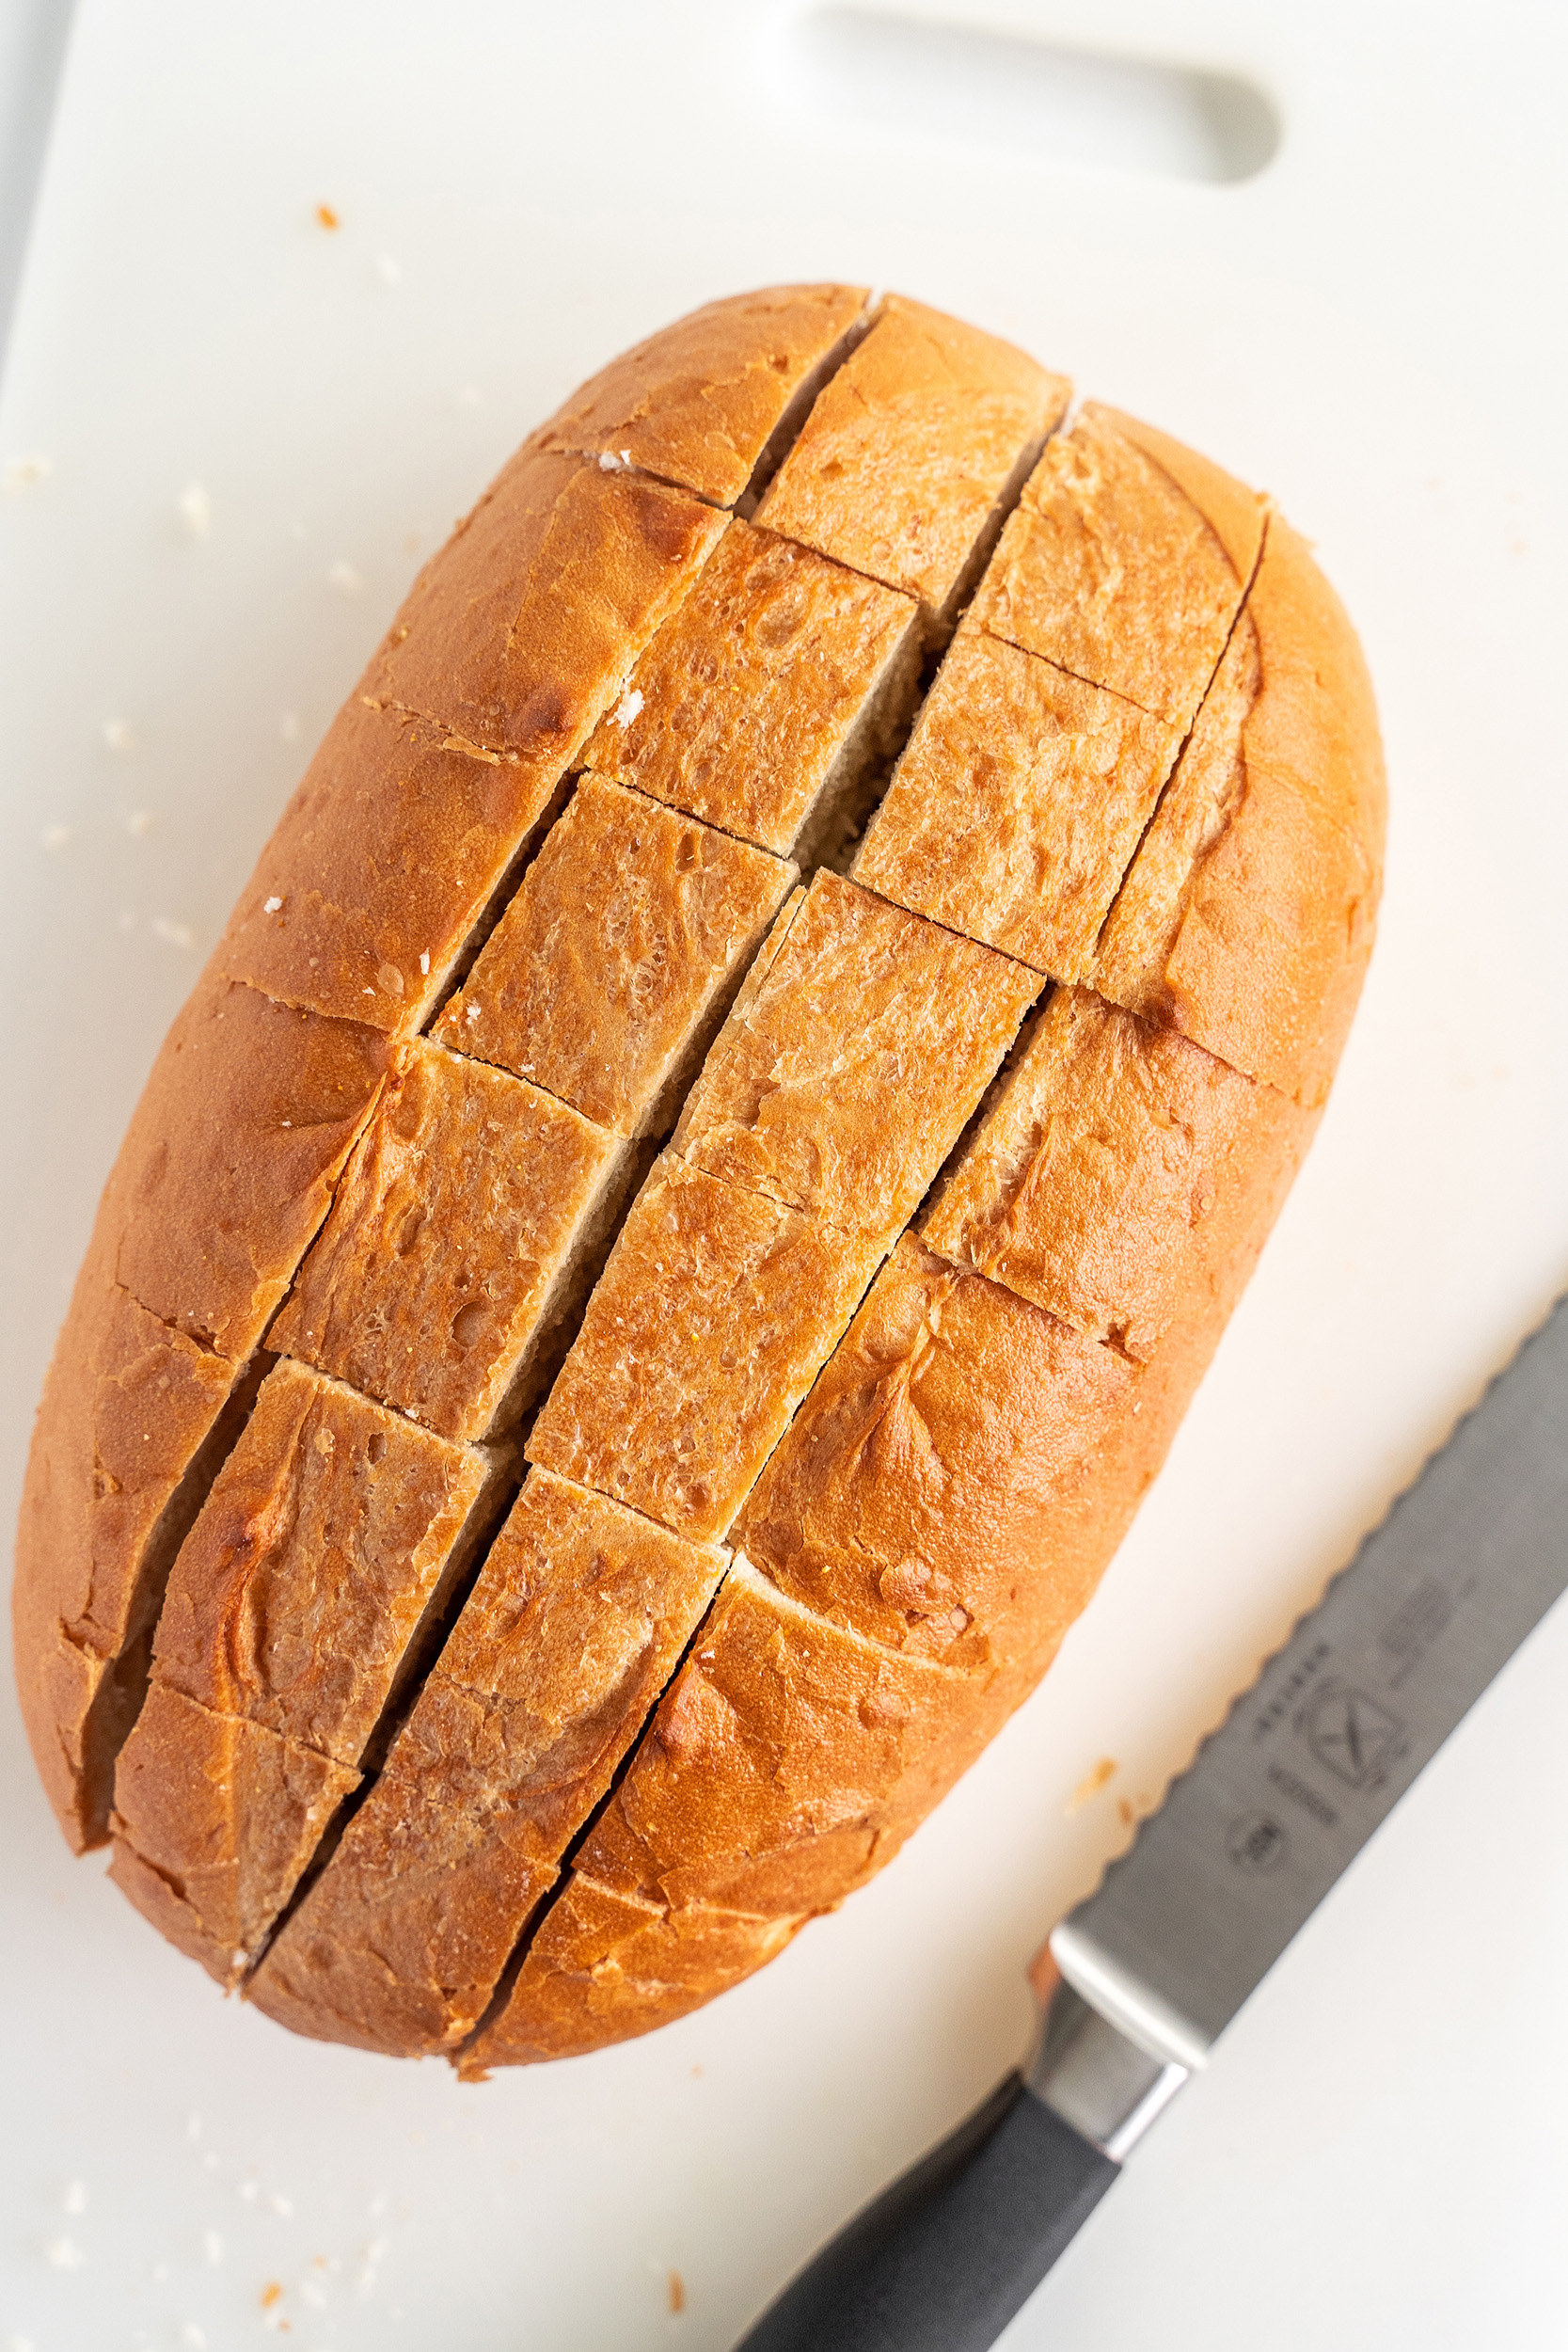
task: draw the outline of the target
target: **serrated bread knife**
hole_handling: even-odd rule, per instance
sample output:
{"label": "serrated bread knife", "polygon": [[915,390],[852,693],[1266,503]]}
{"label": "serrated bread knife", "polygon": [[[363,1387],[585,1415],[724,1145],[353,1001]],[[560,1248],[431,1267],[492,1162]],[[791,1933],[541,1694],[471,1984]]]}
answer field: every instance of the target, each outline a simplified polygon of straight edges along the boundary
{"label": "serrated bread knife", "polygon": [[1059,1922],[1030,1972],[1042,2011],[1035,2053],[948,2138],[899,2180],[823,2250],[753,2327],[738,2352],[983,2352],[1002,2331],[1118,2175],[1120,2166],[1375,1830],[1568,1582],[1568,1299],[1562,1300],[1246,1691],[1094,1893]]}

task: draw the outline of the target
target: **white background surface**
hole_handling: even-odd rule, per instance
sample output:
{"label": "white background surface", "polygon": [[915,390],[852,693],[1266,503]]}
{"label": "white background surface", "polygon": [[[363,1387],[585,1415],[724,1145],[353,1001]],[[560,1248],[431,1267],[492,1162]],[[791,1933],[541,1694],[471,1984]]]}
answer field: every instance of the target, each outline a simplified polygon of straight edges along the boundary
{"label": "white background surface", "polygon": [[[524,431],[608,354],[689,305],[748,283],[831,274],[897,285],[1002,331],[1279,493],[1365,633],[1386,723],[1394,805],[1386,921],[1364,1007],[1320,1141],[1158,1489],[1048,1685],[884,1877],[755,1980],[675,2029],[619,2051],[464,2090],[445,2073],[298,2042],[214,1991],[58,1841],[5,1699],[0,2339],[45,2352],[261,2344],[267,2282],[294,2352],[720,2351],[815,2242],[986,2090],[1024,2042],[1023,1961],[1227,1701],[1568,1278],[1568,803],[1560,717],[1565,570],[1563,15],[1541,0],[1470,8],[1221,0],[993,0],[989,23],[1247,72],[1275,96],[1286,136],[1267,172],[1228,187],[1060,162],[1016,108],[994,147],[944,133],[945,92],[868,123],[801,51],[795,9],[705,0],[566,8],[82,0],[0,411],[0,691],[4,1386],[0,1510],[13,1514],[30,1413],[101,1181],[152,1054],[299,770],[414,570]],[[1568,1619],[1560,1610],[1508,1672],[1290,1954],[1006,2340],[1009,2349],[1430,2352],[1568,2342],[1568,1762],[1562,1739]],[[1072,1793],[1102,1756],[1119,1769],[1074,1811]],[[179,511],[193,483],[211,504],[205,537]]]}

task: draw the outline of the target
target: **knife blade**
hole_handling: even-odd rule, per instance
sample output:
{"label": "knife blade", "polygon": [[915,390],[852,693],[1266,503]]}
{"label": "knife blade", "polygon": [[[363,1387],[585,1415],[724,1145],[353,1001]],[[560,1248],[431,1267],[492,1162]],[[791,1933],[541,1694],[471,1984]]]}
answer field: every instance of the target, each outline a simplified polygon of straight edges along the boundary
{"label": "knife blade", "polygon": [[1568,1298],[1562,1299],[1272,1657],[1092,1893],[1058,1923],[1029,1971],[1041,2009],[1035,2051],[969,2119],[827,2246],[750,2330],[736,2352],[986,2352],[1116,2179],[1137,2140],[1208,2057],[1216,2039],[1479,1696],[1568,1585]]}

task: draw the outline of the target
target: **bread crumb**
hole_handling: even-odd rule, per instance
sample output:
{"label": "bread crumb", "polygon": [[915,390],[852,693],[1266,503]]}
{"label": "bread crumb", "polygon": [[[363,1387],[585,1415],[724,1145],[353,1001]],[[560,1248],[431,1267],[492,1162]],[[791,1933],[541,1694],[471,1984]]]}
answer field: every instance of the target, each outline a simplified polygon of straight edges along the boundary
{"label": "bread crumb", "polygon": [[325,2290],[313,2280],[308,2280],[301,2284],[299,2291],[301,2299],[307,2307],[315,2310],[324,2310],[327,2308],[328,2298]]}
{"label": "bread crumb", "polygon": [[112,752],[122,753],[131,749],[135,740],[134,731],[129,722],[123,718],[112,718],[103,722],[101,732],[105,746]]}
{"label": "bread crumb", "polygon": [[43,2249],[45,2261],[53,2267],[63,2270],[74,2270],[84,2266],[86,2260],[85,2252],[73,2239],[63,2235],[47,2242]]}
{"label": "bread crumb", "polygon": [[195,935],[189,926],[163,916],[151,917],[150,929],[159,939],[166,944],[184,949],[191,949],[195,944]]}
{"label": "bread crumb", "polygon": [[202,539],[209,535],[212,518],[212,508],[209,493],[200,483],[192,481],[177,500],[177,511],[189,535],[196,539]]}
{"label": "bread crumb", "polygon": [[393,255],[384,252],[377,257],[375,264],[376,273],[384,284],[391,288],[400,282],[402,274],[401,265]]}
{"label": "bread crumb", "polygon": [[419,963],[421,976],[428,976],[430,969],[430,952],[426,950],[420,953]]}
{"label": "bread crumb", "polygon": [[[278,2217],[289,2217],[294,2213],[292,2200],[278,2192],[271,2192],[266,2199],[268,2210]],[[321,1435],[329,1436],[329,1432],[322,1431]]]}
{"label": "bread crumb", "polygon": [[481,1016],[481,1007],[476,1003],[470,1003],[465,1009],[465,1019],[471,1024],[477,1022]]}
{"label": "bread crumb", "polygon": [[1099,1794],[1114,1776],[1118,1768],[1117,1759],[1107,1756],[1100,1759],[1080,1784],[1069,1800],[1066,1810],[1069,1815],[1074,1813]]}
{"label": "bread crumb", "polygon": [[281,2300],[284,2291],[280,2282],[272,2280],[264,2285],[259,2297],[261,2308],[264,2311],[270,2311]]}
{"label": "bread crumb", "polygon": [[48,478],[54,471],[52,460],[40,454],[32,454],[8,461],[0,479],[0,488],[9,495],[33,485]]}
{"label": "bread crumb", "polygon": [[239,2193],[242,2202],[254,2203],[260,2196],[260,2185],[255,2180],[248,2179],[239,2184]]}
{"label": "bread crumb", "polygon": [[270,914],[281,911],[284,901],[282,897],[275,895],[267,898],[263,903],[263,912]]}
{"label": "bread crumb", "polygon": [[193,2321],[186,2321],[182,2328],[180,2341],[182,2346],[190,2347],[192,2352],[205,2352],[208,2339],[200,2327]]}
{"label": "bread crumb", "polygon": [[356,596],[362,593],[365,584],[362,576],[354,565],[341,558],[329,566],[326,575],[327,582],[344,596]]}
{"label": "bread crumb", "polygon": [[86,2184],[80,2180],[74,2180],[67,2185],[62,2200],[63,2210],[70,2216],[80,2216],[86,2211],[87,2201]]}
{"label": "bread crumb", "polygon": [[317,204],[315,208],[315,219],[321,228],[328,231],[336,231],[341,226],[341,216],[333,206],[324,201]]}
{"label": "bread crumb", "polygon": [[142,837],[150,830],[155,820],[151,812],[140,810],[129,813],[126,821],[126,829],[134,837]]}
{"label": "bread crumb", "polygon": [[285,711],[279,718],[279,737],[282,741],[291,744],[298,739],[300,729],[298,715],[292,711]]}
{"label": "bread crumb", "polygon": [[613,713],[614,722],[624,730],[635,722],[644,707],[644,697],[641,691],[634,688],[623,695]]}
{"label": "bread crumb", "polygon": [[54,824],[44,829],[40,834],[40,845],[46,850],[56,850],[66,846],[72,837],[72,829],[65,824]]}
{"label": "bread crumb", "polygon": [[1132,1806],[1126,1798],[1118,1798],[1117,1803],[1118,1816],[1124,1827],[1132,1827],[1136,1817]]}
{"label": "bread crumb", "polygon": [[671,2268],[668,2275],[668,2307],[671,2314],[679,2314],[685,2312],[687,2300],[686,2291],[682,2276],[678,2269]]}
{"label": "bread crumb", "polygon": [[215,2266],[221,2264],[224,2258],[224,2244],[221,2236],[216,2231],[210,2229],[204,2232],[202,2241],[204,2257],[209,2265]]}

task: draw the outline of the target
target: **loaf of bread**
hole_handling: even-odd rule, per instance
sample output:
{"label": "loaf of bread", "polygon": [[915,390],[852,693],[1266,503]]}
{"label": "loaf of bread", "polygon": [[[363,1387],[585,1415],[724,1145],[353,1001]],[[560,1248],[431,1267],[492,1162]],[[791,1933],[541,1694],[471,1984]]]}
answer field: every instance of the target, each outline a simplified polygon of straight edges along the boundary
{"label": "loaf of bread", "polygon": [[49,1375],[24,1487],[15,1594],[20,1687],[38,1765],[73,1846],[112,1844],[114,1879],[207,1972],[300,2033],[484,2069],[593,2049],[681,2014],[758,1966],[884,1863],[1046,1671],[1148,1489],[1311,1137],[1358,994],[1378,898],[1385,801],[1375,713],[1355,637],[1303,543],[1264,500],[1154,430],[1102,407],[1066,421],[1069,387],[1013,348],[903,297],[800,285],[712,304],[610,364],[525,444],[419,580],[312,763],[156,1063],[113,1172]]}

